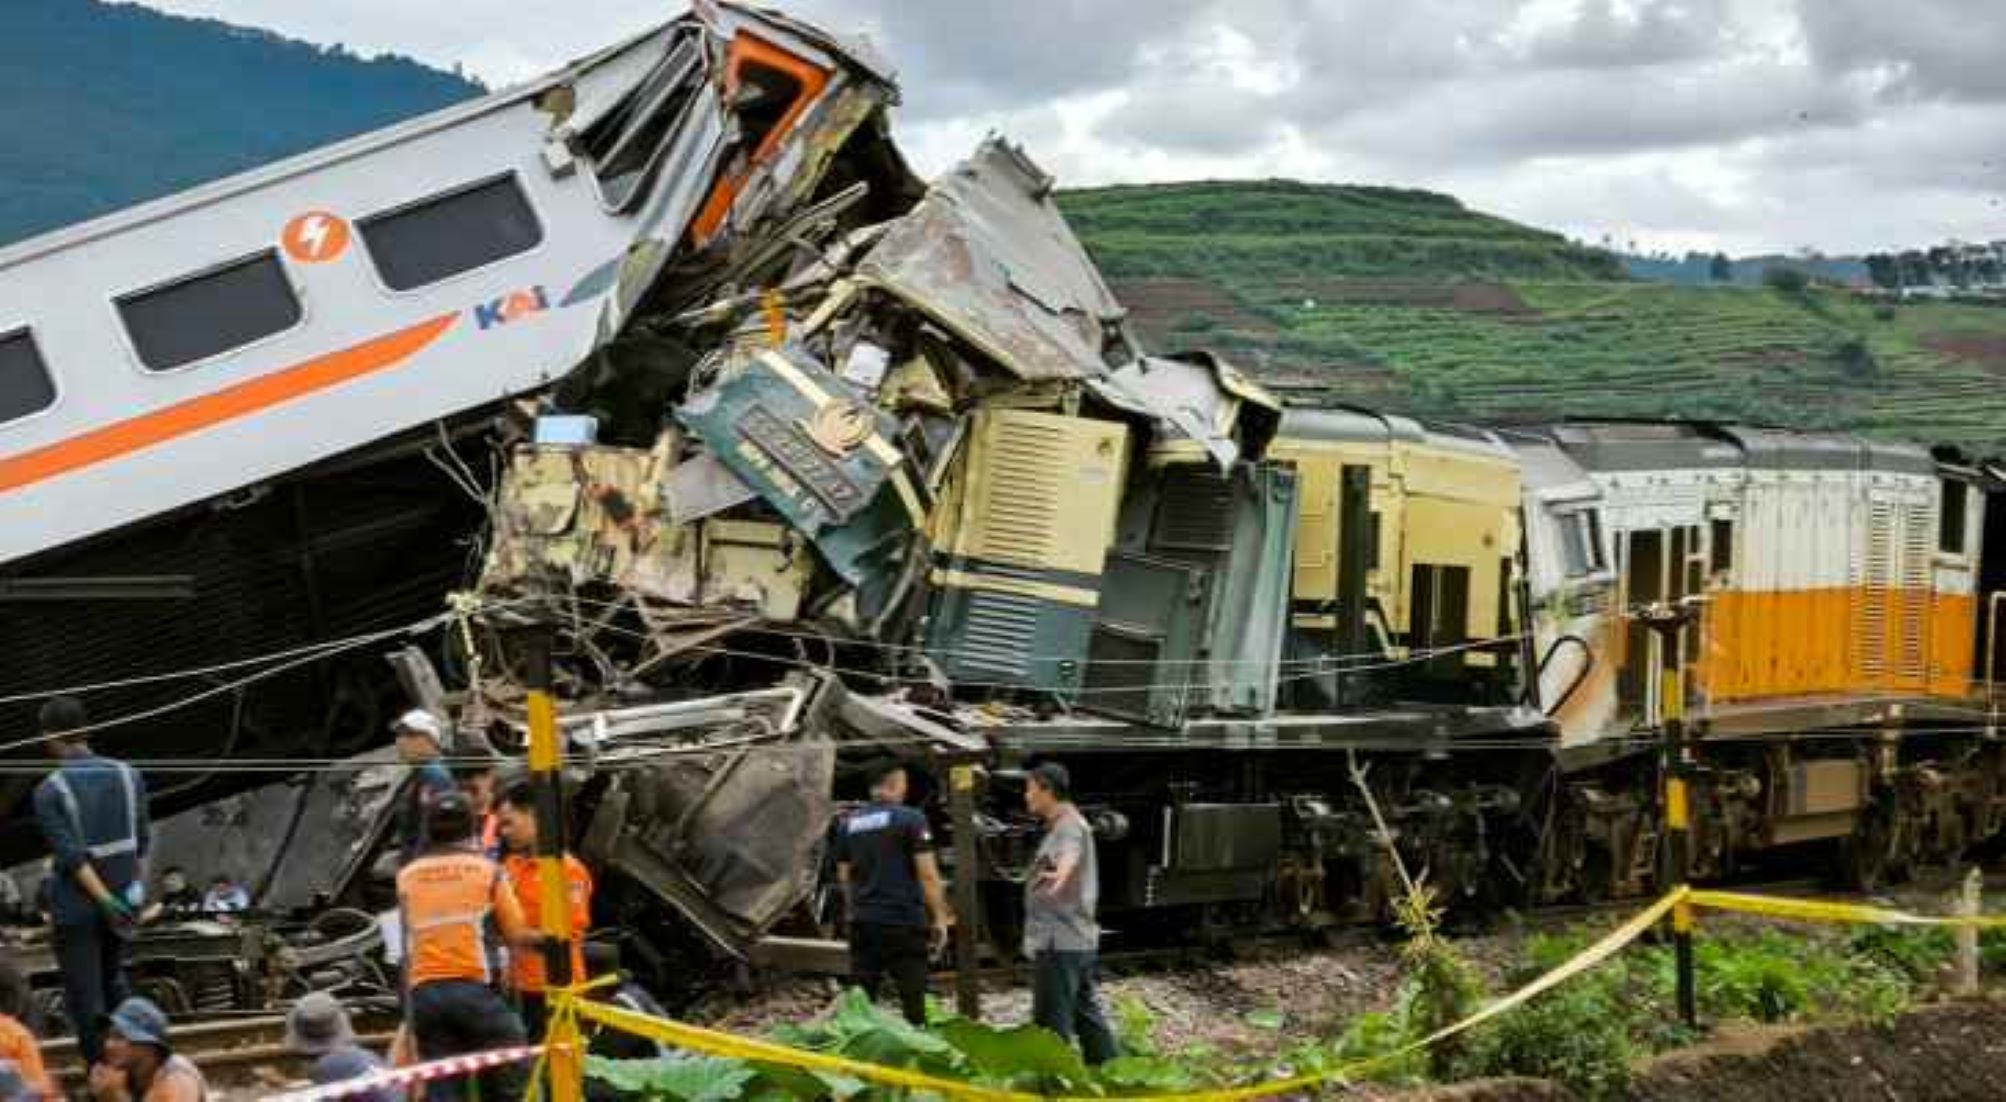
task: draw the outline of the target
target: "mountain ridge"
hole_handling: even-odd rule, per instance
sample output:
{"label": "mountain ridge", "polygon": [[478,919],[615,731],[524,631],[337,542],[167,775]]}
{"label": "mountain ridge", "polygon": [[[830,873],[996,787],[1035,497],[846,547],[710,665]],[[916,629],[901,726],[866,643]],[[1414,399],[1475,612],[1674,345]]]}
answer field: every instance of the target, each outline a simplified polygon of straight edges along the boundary
{"label": "mountain ridge", "polygon": [[[1153,348],[1214,347],[1279,384],[1340,391],[1346,400],[1427,416],[1506,421],[1575,416],[1738,418],[1951,443],[2006,454],[2006,308],[1964,302],[1878,303],[1823,286],[1763,286],[1755,270],[1731,264],[1729,280],[1695,279],[1696,257],[1671,262],[1673,282],[1639,280],[1639,260],[1471,208],[1453,196],[1411,188],[1266,179],[1107,186],[1060,191],[1058,200]],[[459,102],[483,91],[475,82],[390,54],[369,59],[236,26],[97,0],[10,0],[8,37],[0,39],[0,88],[17,108],[0,123],[0,243],[75,222]]]}

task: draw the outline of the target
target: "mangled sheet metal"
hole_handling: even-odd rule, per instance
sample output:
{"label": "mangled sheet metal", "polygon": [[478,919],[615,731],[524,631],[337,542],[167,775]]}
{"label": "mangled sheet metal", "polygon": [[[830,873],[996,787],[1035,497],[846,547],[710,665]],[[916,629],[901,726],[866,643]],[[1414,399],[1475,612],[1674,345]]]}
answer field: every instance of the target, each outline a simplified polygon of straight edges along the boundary
{"label": "mangled sheet metal", "polygon": [[[733,488],[736,477],[727,468],[720,479],[702,455],[680,466],[672,462],[682,434],[670,431],[652,451],[606,447],[526,447],[517,454],[497,496],[495,532],[483,583],[531,591],[556,583],[566,590],[597,582],[652,600],[695,607],[744,609],[776,621],[798,616],[813,570],[808,542],[800,532],[777,522],[711,516],[753,496]],[[687,523],[674,515],[677,507],[700,511]],[[682,467],[700,467],[696,479],[677,478]],[[692,484],[702,486],[703,501],[688,497]]]}
{"label": "mangled sheet metal", "polygon": [[1281,402],[1229,364],[1209,354],[1199,353],[1184,357],[1145,357],[1086,381],[1087,387],[1108,404],[1129,413],[1155,420],[1159,437],[1150,452],[1156,456],[1168,456],[1187,446],[1201,447],[1221,471],[1229,471],[1238,459],[1257,459],[1279,424]]}
{"label": "mangled sheet metal", "polygon": [[745,5],[712,1],[654,33],[632,62],[642,70],[547,97],[546,105],[556,118],[545,154],[554,170],[588,172],[608,213],[633,216],[637,231],[627,252],[582,278],[565,296],[564,306],[611,289],[599,317],[601,344],[624,330],[692,249],[758,250],[766,236],[814,195],[838,153],[861,128],[873,128],[877,143],[888,147],[875,158],[894,182],[908,183],[910,174],[881,136],[883,110],[897,99],[889,71],[866,46],[839,40],[789,19]]}
{"label": "mangled sheet metal", "polygon": [[[864,399],[797,345],[756,350],[715,386],[692,397],[676,409],[676,418],[711,449],[714,455],[814,544],[832,571],[850,585],[870,589],[887,577],[883,565],[903,559],[914,536],[927,520],[927,504],[897,441],[900,427],[894,418]],[[883,593],[865,593],[861,605],[881,604]]]}
{"label": "mangled sheet metal", "polygon": [[1051,199],[1052,181],[1016,147],[991,138],[972,157],[937,181],[917,207],[886,232],[857,267],[858,280],[898,297],[1022,380],[1085,379],[1132,358],[1135,350],[1122,325],[1125,314]]}

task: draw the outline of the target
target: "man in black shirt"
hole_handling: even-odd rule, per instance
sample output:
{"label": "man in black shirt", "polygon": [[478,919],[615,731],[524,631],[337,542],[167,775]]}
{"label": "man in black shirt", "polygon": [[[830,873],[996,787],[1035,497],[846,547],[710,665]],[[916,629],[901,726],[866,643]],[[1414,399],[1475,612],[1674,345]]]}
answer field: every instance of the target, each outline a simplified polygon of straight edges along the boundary
{"label": "man in black shirt", "polygon": [[[927,820],[917,811],[904,806],[908,779],[902,765],[883,766],[873,777],[872,802],[848,815],[840,825],[837,845],[838,875],[849,901],[851,977],[874,999],[887,973],[896,984],[904,1017],[913,1024],[924,1024],[929,955],[945,946],[953,918],[947,906]],[[932,935],[929,947],[929,915]]]}

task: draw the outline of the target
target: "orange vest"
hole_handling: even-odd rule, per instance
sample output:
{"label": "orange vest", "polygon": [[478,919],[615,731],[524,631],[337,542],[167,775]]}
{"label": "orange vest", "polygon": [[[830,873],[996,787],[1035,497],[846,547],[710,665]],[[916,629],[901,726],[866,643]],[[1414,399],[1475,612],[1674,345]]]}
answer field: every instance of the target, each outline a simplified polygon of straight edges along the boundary
{"label": "orange vest", "polygon": [[[569,898],[571,968],[574,983],[586,979],[583,949],[584,936],[590,925],[589,909],[593,885],[588,869],[574,856],[565,854],[563,864]],[[505,859],[504,867],[516,901],[526,923],[541,931],[541,885],[536,857],[526,855],[512,855]],[[542,952],[512,953],[510,964],[511,987],[518,992],[541,993],[547,988],[546,968]]]}
{"label": "orange vest", "polygon": [[0,1059],[12,1061],[28,1087],[41,1093],[42,1097],[49,1099],[59,1098],[54,1085],[46,1071],[35,1036],[19,1020],[0,1014]]}
{"label": "orange vest", "polygon": [[425,855],[407,864],[396,877],[405,948],[405,962],[408,985],[412,990],[428,982],[451,980],[492,981],[488,924],[498,908],[505,908],[514,917],[517,910],[512,894],[502,889],[502,872],[494,862],[477,853],[456,851]]}

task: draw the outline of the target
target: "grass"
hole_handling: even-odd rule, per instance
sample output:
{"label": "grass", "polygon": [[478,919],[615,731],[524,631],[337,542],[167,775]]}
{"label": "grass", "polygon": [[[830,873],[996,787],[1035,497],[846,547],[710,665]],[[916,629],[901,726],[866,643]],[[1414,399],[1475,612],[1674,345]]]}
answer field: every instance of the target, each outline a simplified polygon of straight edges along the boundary
{"label": "grass", "polygon": [[[1320,381],[1351,400],[1421,415],[1503,421],[1602,416],[1730,419],[1956,445],[1982,453],[2006,452],[2006,308],[1946,303],[1875,304],[1840,290],[1689,286],[1623,281],[1611,256],[1551,234],[1466,209],[1450,197],[1412,191],[1258,182],[1108,188],[1062,194],[1062,207],[1138,317],[1153,348],[1210,347],[1265,373]],[[1194,282],[1218,293],[1210,307],[1191,306]],[[1476,307],[1444,292],[1459,288],[1485,291]],[[1945,341],[1962,341],[1965,355],[1949,354]]]}

